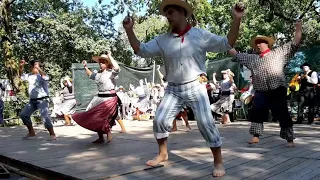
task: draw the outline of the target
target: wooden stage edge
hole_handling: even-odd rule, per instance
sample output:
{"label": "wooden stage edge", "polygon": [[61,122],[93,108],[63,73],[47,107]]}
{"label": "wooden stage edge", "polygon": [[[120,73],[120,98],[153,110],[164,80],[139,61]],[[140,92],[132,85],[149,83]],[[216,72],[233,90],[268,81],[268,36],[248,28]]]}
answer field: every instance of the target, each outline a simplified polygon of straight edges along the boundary
{"label": "wooden stage edge", "polygon": [[[54,128],[57,135],[58,141],[45,141],[48,136],[48,132],[44,130],[43,126],[35,126],[38,139],[25,141],[21,139],[27,132],[26,128],[22,126],[0,128],[0,162],[13,171],[31,179],[76,180],[80,179],[91,180],[105,179],[120,180],[146,180],[181,179],[185,180],[198,179],[205,180],[212,179],[213,161],[212,155],[203,138],[199,132],[195,121],[190,121],[192,131],[186,132],[186,127],[178,121],[178,131],[170,134],[168,144],[169,160],[156,167],[148,167],[144,163],[157,155],[158,148],[152,131],[153,121],[124,121],[128,133],[119,133],[120,128],[117,124],[112,130],[114,137],[112,142],[98,145],[90,143],[98,137],[95,133],[78,126],[66,127],[55,123]],[[266,123],[263,135],[258,145],[249,145],[245,142],[251,138],[249,131],[250,122],[236,122],[229,125],[217,125],[222,139],[222,154],[227,174],[218,180],[266,179],[271,180],[320,180],[320,125],[294,125],[294,130],[297,138],[295,142],[297,146],[293,148],[285,148],[286,141],[279,137],[280,129],[278,123]]]}

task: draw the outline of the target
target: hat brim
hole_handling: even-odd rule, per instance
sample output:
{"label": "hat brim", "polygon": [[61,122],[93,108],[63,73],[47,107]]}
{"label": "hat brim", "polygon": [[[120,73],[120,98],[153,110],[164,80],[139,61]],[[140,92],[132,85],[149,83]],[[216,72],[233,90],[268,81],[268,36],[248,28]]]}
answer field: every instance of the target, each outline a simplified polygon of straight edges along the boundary
{"label": "hat brim", "polygon": [[267,42],[268,42],[268,47],[271,48],[275,42],[276,41],[272,38],[265,36],[256,36],[258,37],[254,37],[251,41],[251,47],[254,47],[252,48],[257,49],[256,41],[259,40],[263,40]]}
{"label": "hat brim", "polygon": [[191,16],[193,12],[193,9],[189,3],[179,0],[163,0],[161,4],[160,5],[159,10],[161,15],[165,16],[164,8],[169,5],[175,5],[179,6],[183,8],[187,11],[187,15],[186,16],[187,18]]}
{"label": "hat brim", "polygon": [[308,66],[311,70],[311,65],[309,63],[305,63],[300,66],[300,67],[302,70],[304,66]]}
{"label": "hat brim", "polygon": [[105,57],[99,56],[93,56],[92,59],[93,60],[98,63],[100,63],[100,59],[104,59],[104,60],[108,61],[109,65],[110,63],[110,59]]}

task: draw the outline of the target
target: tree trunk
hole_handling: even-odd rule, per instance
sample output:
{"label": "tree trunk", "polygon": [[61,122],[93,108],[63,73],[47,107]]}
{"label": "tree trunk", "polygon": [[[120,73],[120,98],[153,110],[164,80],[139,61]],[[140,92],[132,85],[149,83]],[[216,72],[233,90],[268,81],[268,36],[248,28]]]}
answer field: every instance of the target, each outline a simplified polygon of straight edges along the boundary
{"label": "tree trunk", "polygon": [[1,32],[3,32],[2,37],[2,45],[3,51],[2,49],[3,54],[4,62],[6,70],[7,76],[12,87],[15,92],[19,92],[19,88],[18,88],[20,83],[18,75],[18,71],[19,67],[18,64],[13,55],[13,46],[10,40],[10,39],[12,32],[12,21],[11,6],[13,2],[13,0],[4,0],[0,5],[0,16],[2,17],[1,21]]}

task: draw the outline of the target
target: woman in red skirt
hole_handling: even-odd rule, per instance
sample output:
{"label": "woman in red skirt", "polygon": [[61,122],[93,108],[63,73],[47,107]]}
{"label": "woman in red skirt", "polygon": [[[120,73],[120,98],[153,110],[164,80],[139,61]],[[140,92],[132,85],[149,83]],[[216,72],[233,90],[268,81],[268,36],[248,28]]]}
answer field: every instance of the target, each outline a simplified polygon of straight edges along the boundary
{"label": "woman in red skirt", "polygon": [[85,59],[82,63],[89,78],[95,81],[97,85],[99,91],[97,95],[91,101],[87,108],[86,112],[83,112],[75,114],[72,117],[75,122],[81,126],[87,129],[94,131],[98,133],[99,138],[92,143],[104,143],[105,141],[103,134],[107,134],[107,142],[110,143],[113,137],[111,133],[111,129],[114,124],[115,126],[115,120],[117,116],[118,97],[117,97],[115,89],[116,85],[115,78],[118,74],[120,70],[119,66],[116,61],[112,57],[110,52],[106,53],[102,53],[101,56],[94,56],[92,59],[98,63],[99,63],[100,69],[99,73],[94,73],[88,69]]}

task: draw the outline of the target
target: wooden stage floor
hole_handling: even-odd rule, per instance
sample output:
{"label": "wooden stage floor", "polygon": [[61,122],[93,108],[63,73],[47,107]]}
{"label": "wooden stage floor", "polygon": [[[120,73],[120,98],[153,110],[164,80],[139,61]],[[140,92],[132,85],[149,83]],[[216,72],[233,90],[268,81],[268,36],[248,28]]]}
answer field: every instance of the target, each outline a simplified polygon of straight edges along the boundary
{"label": "wooden stage floor", "polygon": [[[151,179],[155,180],[166,179],[214,179],[211,175],[213,169],[212,156],[198,130],[195,121],[190,122],[193,128],[190,132],[186,132],[184,126],[180,123],[180,130],[171,134],[169,140],[169,161],[156,168],[149,168],[144,165],[147,160],[154,157],[157,153],[157,145],[152,134],[152,121],[124,121],[127,129],[127,134],[120,134],[118,125],[113,129],[114,139],[110,144],[95,145],[90,143],[97,138],[96,134],[79,126],[67,127],[55,125],[55,130],[59,140],[52,142],[46,141],[48,135],[42,126],[37,127],[38,139],[32,140],[24,140],[20,139],[27,133],[25,127],[12,127],[0,128],[0,162],[4,162],[21,170],[45,179],[115,179],[119,180],[134,179]],[[237,122],[230,125],[218,125],[223,141],[223,151],[224,163],[227,173],[226,177],[218,178],[223,180],[252,179],[299,180],[320,179],[320,126],[295,125],[297,147],[293,148],[284,147],[285,141],[280,139],[278,124],[265,123],[265,132],[259,145],[252,146],[245,142],[251,138],[248,132],[249,122]]]}

